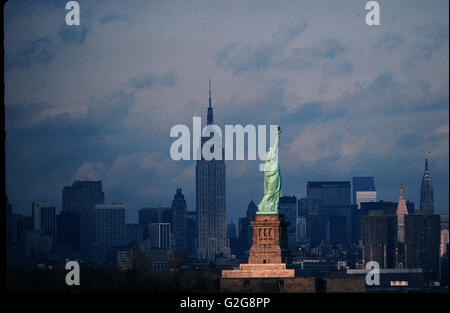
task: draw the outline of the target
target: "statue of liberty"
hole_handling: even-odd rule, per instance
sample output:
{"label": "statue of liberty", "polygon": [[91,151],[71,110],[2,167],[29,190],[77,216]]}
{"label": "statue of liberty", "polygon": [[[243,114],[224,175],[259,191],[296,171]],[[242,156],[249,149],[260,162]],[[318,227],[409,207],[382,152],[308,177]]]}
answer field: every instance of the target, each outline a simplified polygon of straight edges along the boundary
{"label": "statue of liberty", "polygon": [[258,210],[256,214],[277,214],[280,212],[278,210],[279,200],[282,195],[281,185],[282,187],[280,168],[279,170],[277,154],[279,137],[281,132],[280,127],[278,127],[277,134],[275,141],[272,147],[270,147],[267,154],[267,158],[265,162],[264,177],[264,196],[259,205],[258,206]]}

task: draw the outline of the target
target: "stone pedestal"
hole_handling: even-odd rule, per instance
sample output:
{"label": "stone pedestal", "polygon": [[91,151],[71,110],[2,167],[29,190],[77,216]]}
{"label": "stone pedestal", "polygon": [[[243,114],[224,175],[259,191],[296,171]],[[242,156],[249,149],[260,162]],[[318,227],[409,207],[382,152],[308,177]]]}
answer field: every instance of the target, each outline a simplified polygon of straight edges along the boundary
{"label": "stone pedestal", "polygon": [[277,278],[281,277],[286,278],[295,276],[294,269],[286,269],[286,263],[291,263],[290,252],[288,245],[287,227],[289,222],[285,221],[284,216],[280,214],[257,214],[255,221],[251,222],[253,229],[253,234],[252,245],[249,257],[248,264],[240,264],[239,270],[222,270],[222,278]]}
{"label": "stone pedestal", "polygon": [[255,221],[251,222],[253,229],[253,233],[252,246],[250,252],[248,263],[253,264],[287,263],[291,263],[290,252],[288,242],[287,227],[289,222],[285,220],[284,215],[278,214],[262,215],[264,214],[258,214]]}

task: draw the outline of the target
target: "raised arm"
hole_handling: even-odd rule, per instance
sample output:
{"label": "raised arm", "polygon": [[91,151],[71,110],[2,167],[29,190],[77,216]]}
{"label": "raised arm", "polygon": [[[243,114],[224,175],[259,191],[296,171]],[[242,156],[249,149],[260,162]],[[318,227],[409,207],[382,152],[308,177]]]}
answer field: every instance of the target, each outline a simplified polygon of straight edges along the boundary
{"label": "raised arm", "polygon": [[281,129],[278,125],[277,134],[277,135],[274,142],[272,150],[275,151],[278,145],[278,143],[281,131]]}

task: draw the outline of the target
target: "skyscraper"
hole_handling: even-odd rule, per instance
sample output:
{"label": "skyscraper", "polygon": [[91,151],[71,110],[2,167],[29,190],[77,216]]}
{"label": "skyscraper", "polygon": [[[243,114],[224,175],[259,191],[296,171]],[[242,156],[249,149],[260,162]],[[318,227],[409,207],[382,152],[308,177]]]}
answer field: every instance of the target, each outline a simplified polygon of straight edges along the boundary
{"label": "skyscraper", "polygon": [[148,225],[151,223],[172,223],[172,207],[163,207],[159,206],[157,207],[144,207],[139,210],[138,215],[138,222],[143,228],[143,240],[149,239],[149,229]]}
{"label": "skyscraper", "polygon": [[[196,162],[196,205],[198,217],[198,257],[205,260],[214,261],[217,255],[223,254],[227,259],[230,254],[226,236],[226,199],[224,154],[222,150],[222,159],[205,160],[202,153],[201,159]],[[209,85],[209,103],[207,115],[207,125],[212,125],[214,120],[211,99],[211,85]],[[202,137],[201,145],[203,149],[204,143],[210,138]]]}
{"label": "skyscraper", "polygon": [[340,244],[350,244],[353,237],[353,211],[356,210],[351,204],[351,184],[347,181],[321,181],[317,182],[307,182],[307,198],[318,200],[320,204],[319,215],[319,222],[315,218],[313,223],[320,226],[320,238],[327,243]]}
{"label": "skyscraper", "polygon": [[74,212],[63,211],[57,215],[57,233],[57,242],[58,250],[70,249],[74,251],[80,251],[80,216]]}
{"label": "skyscraper", "polygon": [[293,248],[297,238],[296,234],[297,212],[297,200],[296,196],[284,196],[280,198],[279,203],[279,207],[280,211],[284,214],[286,219],[289,223],[287,229],[288,237],[288,241],[290,248]]}
{"label": "skyscraper", "polygon": [[372,211],[370,215],[362,217],[362,231],[363,263],[367,263],[371,261],[377,261],[381,268],[395,268],[396,264],[395,259],[395,251],[397,239],[397,220],[395,215],[384,215],[379,211]]}
{"label": "skyscraper", "polygon": [[405,264],[407,268],[423,268],[432,272],[434,278],[437,278],[439,274],[440,248],[440,216],[432,214],[419,212],[418,214],[410,215],[405,216]]}
{"label": "skyscraper", "polygon": [[428,159],[425,159],[425,168],[422,181],[420,192],[420,210],[430,210],[434,213],[434,197],[432,184],[430,172],[428,166]]}
{"label": "skyscraper", "polygon": [[104,261],[114,262],[116,259],[116,253],[118,249],[126,244],[125,208],[125,204],[117,203],[111,204],[99,204],[95,205],[95,243],[100,249]]}
{"label": "skyscraper", "polygon": [[396,211],[398,227],[398,240],[401,244],[405,242],[405,215],[409,215],[408,214],[406,203],[404,196],[404,191],[402,186],[400,189],[400,194],[398,202],[397,211]]}
{"label": "skyscraper", "polygon": [[167,251],[171,250],[171,236],[170,223],[153,223],[149,224],[149,241],[151,246],[155,248],[161,249]]}
{"label": "skyscraper", "polygon": [[373,176],[353,176],[353,204],[358,205],[358,209],[360,209],[360,202],[376,202],[376,192],[374,180]]}
{"label": "skyscraper", "polygon": [[80,252],[82,258],[89,259],[89,252],[95,239],[94,212],[94,208],[95,204],[103,204],[105,200],[104,197],[104,193],[102,189],[102,181],[80,181],[76,180],[71,186],[64,187],[62,191],[62,199],[63,211],[72,212],[80,216]]}
{"label": "skyscraper", "polygon": [[227,238],[230,239],[235,239],[237,236],[237,230],[236,225],[232,222],[230,222],[227,226]]}
{"label": "skyscraper", "polygon": [[56,225],[55,207],[50,206],[49,202],[40,201],[42,202],[32,202],[32,214],[34,225],[34,230],[38,230],[46,232],[50,234],[54,235]]}
{"label": "skyscraper", "polygon": [[187,208],[185,199],[181,189],[177,187],[176,193],[172,202],[172,208],[171,206],[172,214],[172,231],[175,244],[175,250],[184,250],[186,247],[186,216]]}

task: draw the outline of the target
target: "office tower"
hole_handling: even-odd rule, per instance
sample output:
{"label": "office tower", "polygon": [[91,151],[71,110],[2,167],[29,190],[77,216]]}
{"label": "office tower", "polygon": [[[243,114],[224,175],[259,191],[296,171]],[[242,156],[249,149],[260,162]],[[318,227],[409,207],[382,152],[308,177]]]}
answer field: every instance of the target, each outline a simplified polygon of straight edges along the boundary
{"label": "office tower", "polygon": [[143,228],[143,239],[145,240],[149,238],[149,229],[148,225],[151,223],[172,223],[172,207],[163,207],[159,206],[157,207],[144,207],[139,210],[138,215],[138,222]]}
{"label": "office tower", "polygon": [[440,228],[441,232],[440,249],[440,253],[441,257],[448,253],[449,235],[449,215],[440,215]]}
{"label": "office tower", "polygon": [[253,220],[254,222],[256,218],[256,214],[258,210],[258,208],[256,204],[255,204],[253,200],[252,199],[248,205],[246,215],[248,225],[247,226],[248,236],[247,240],[249,247],[247,248],[250,248],[250,245],[252,241],[253,235],[253,229],[250,224]]}
{"label": "office tower", "polygon": [[80,251],[80,216],[75,213],[66,211],[62,211],[56,218],[56,232],[57,244],[58,250],[70,249],[74,251]]}
{"label": "office tower", "polygon": [[297,218],[296,229],[297,241],[301,241],[307,238],[307,229],[306,224],[307,226],[307,220],[306,218],[302,216],[298,216]]}
{"label": "office tower", "polygon": [[405,256],[406,260],[405,264],[407,268],[424,268],[434,273],[433,277],[437,278],[439,274],[440,240],[440,215],[426,214],[418,213],[420,214],[408,215],[405,216]]}
{"label": "office tower", "polygon": [[400,189],[400,194],[397,208],[396,212],[398,225],[398,241],[402,243],[404,243],[405,239],[405,224],[404,219],[405,221],[405,215],[409,215],[408,214],[406,203],[404,196],[404,191],[402,186]]}
{"label": "office tower", "polygon": [[171,206],[172,214],[172,228],[173,238],[175,242],[175,250],[184,250],[186,247],[186,216],[187,208],[185,199],[181,189],[177,187],[176,193],[172,202],[172,208]]}
{"label": "office tower", "polygon": [[249,238],[250,229],[252,228],[250,224],[249,219],[246,217],[241,217],[243,218],[239,218],[238,223],[239,242],[240,252],[241,252],[239,256],[243,256],[245,252],[249,250],[251,246],[251,238]]}
{"label": "office tower", "polygon": [[55,237],[56,229],[56,222],[55,207],[51,207],[48,202],[40,201],[42,202],[32,202],[32,216],[33,220],[34,230],[40,231],[44,234],[52,237],[53,249],[54,251],[56,247]]}
{"label": "office tower", "polygon": [[171,250],[171,236],[170,223],[152,223],[150,224],[149,225],[149,240],[150,244],[152,247],[167,251]]}
{"label": "office tower", "polygon": [[198,237],[197,213],[196,211],[187,211],[186,214],[186,246],[188,254],[189,257],[193,257],[197,255]]}
{"label": "office tower", "polygon": [[310,197],[305,197],[298,200],[298,216],[302,216],[305,217],[309,215],[318,215],[321,207],[321,204],[319,199],[312,198]]}
{"label": "office tower", "polygon": [[227,238],[229,239],[236,238],[237,236],[237,232],[236,225],[232,222],[230,222],[227,226]]}
{"label": "office tower", "polygon": [[324,181],[322,182],[307,182],[307,197],[317,199],[321,202],[321,207],[346,206],[351,204],[351,187],[350,182],[344,181]]}
{"label": "office tower", "polygon": [[317,246],[320,242],[324,240],[322,237],[322,220],[319,212],[321,208],[321,204],[319,199],[309,197],[305,197],[298,200],[298,217],[305,217],[306,227],[306,238],[309,239],[311,247]]}
{"label": "office tower", "polygon": [[323,181],[319,182],[307,182],[307,198],[319,200],[320,208],[318,218],[314,218],[314,223],[320,227],[320,234],[319,238],[327,243],[341,244],[345,245],[351,243],[353,238],[353,223],[352,219],[354,209],[351,204],[351,187],[350,182],[340,181]]}
{"label": "office tower", "polygon": [[353,204],[356,204],[360,210],[360,202],[376,202],[376,192],[374,180],[373,176],[353,176]]}
{"label": "office tower", "polygon": [[55,207],[51,207],[49,203],[41,201],[42,202],[32,202],[32,214],[34,225],[34,230],[39,230],[47,232],[54,234],[55,230]]}
{"label": "office tower", "polygon": [[380,212],[373,212],[374,215],[362,216],[362,229],[363,263],[365,264],[371,261],[377,261],[381,268],[396,268],[396,256],[395,254],[397,238],[397,217],[393,215],[388,216],[384,215]]}
{"label": "office tower", "polygon": [[428,166],[428,159],[425,159],[425,168],[422,181],[420,192],[420,210],[430,210],[434,213],[434,197],[432,184],[430,172]]}
{"label": "office tower", "polygon": [[[224,151],[222,151],[222,159],[218,160],[214,159],[210,160],[205,160],[202,153],[201,159],[196,162],[196,203],[198,218],[198,258],[205,260],[214,261],[217,255],[222,255],[228,259],[230,254],[226,236],[226,197]],[[213,117],[213,110],[211,104],[211,89],[209,89],[209,103],[207,117],[207,125],[212,125],[214,120]],[[204,144],[210,138],[206,137],[202,137],[201,145],[202,149]]]}
{"label": "office tower", "polygon": [[139,244],[143,242],[143,226],[140,224],[126,224],[126,245],[135,245]]}
{"label": "office tower", "polygon": [[95,241],[96,245],[99,249],[101,260],[108,263],[116,261],[116,252],[118,248],[123,247],[126,243],[125,209],[125,204],[119,203],[113,203],[111,204],[96,204],[95,207],[94,217],[95,225]]}
{"label": "office tower", "polygon": [[448,253],[449,237],[449,230],[447,229],[442,229],[440,232],[440,256],[442,257],[446,254]]}
{"label": "office tower", "polygon": [[104,193],[102,190],[102,181],[80,181],[76,180],[71,186],[64,187],[62,191],[62,199],[63,211],[72,212],[80,216],[80,252],[82,258],[89,259],[89,252],[95,239],[94,216],[94,206],[97,204],[104,204]]}
{"label": "office tower", "polygon": [[297,237],[296,233],[297,211],[297,200],[296,196],[281,196],[279,202],[279,210],[284,214],[285,218],[289,223],[287,229],[288,238],[288,242],[291,248],[293,248],[293,246],[296,241],[296,237]]}

